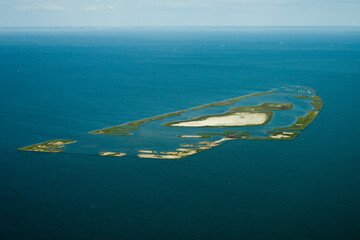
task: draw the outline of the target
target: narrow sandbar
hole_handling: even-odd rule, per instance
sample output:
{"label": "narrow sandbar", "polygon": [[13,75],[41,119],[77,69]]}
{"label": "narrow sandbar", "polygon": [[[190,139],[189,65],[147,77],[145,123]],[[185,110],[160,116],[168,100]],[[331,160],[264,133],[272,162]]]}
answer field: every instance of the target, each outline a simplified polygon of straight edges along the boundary
{"label": "narrow sandbar", "polygon": [[151,154],[156,153],[156,151],[148,150],[139,150],[138,152],[142,153],[146,153]]}
{"label": "narrow sandbar", "polygon": [[108,152],[100,152],[100,155],[103,156],[109,156],[122,157],[126,155],[125,153]]}

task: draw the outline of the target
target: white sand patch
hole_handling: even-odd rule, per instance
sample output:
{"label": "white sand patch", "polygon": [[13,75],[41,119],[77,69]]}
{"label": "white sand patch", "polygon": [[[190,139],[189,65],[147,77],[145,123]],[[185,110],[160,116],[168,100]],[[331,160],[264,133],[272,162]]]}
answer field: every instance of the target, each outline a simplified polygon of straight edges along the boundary
{"label": "white sand patch", "polygon": [[138,154],[138,157],[143,158],[158,158],[156,154]]}
{"label": "white sand patch", "polygon": [[112,156],[121,157],[127,155],[125,153],[121,153],[111,152],[101,152],[100,155],[105,156]]}
{"label": "white sand patch", "polygon": [[152,153],[156,153],[156,151],[148,150],[139,150],[140,153],[147,153],[151,154]]}
{"label": "white sand patch", "polygon": [[159,158],[162,159],[177,159],[181,158],[181,156],[175,155],[163,155]]}
{"label": "white sand patch", "polygon": [[175,150],[181,152],[187,151],[192,149],[183,148],[179,148]]}
{"label": "white sand patch", "polygon": [[276,139],[288,138],[290,136],[279,134],[278,135],[270,136],[271,138]]}
{"label": "white sand patch", "polygon": [[171,151],[167,152],[160,152],[161,154],[172,155],[176,155],[180,153],[178,152],[174,152]]}
{"label": "white sand patch", "polygon": [[101,155],[106,156],[114,154],[114,152],[104,152],[100,153]]}
{"label": "white sand patch", "polygon": [[220,143],[225,141],[234,140],[234,138],[231,138],[225,137],[219,140],[214,142],[215,143]]}
{"label": "white sand patch", "polygon": [[182,157],[178,155],[164,155],[148,154],[138,154],[138,157],[141,158],[146,158],[161,159],[178,159]]}
{"label": "white sand patch", "polygon": [[[202,136],[198,135],[181,135],[178,137],[187,138],[202,138]],[[174,124],[173,126],[175,126]]]}
{"label": "white sand patch", "polygon": [[174,124],[171,126],[186,127],[206,127],[227,126],[237,126],[256,125],[260,125],[266,122],[268,116],[264,113],[241,112],[238,112],[230,115],[209,117],[203,120],[195,121],[182,122]]}

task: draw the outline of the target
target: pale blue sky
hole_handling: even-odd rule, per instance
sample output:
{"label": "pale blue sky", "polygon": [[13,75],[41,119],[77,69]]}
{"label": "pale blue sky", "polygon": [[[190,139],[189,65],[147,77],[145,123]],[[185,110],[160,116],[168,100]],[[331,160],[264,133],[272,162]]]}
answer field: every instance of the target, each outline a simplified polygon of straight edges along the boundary
{"label": "pale blue sky", "polygon": [[115,26],[119,27],[128,26],[360,26],[360,0],[0,0],[0,26]]}

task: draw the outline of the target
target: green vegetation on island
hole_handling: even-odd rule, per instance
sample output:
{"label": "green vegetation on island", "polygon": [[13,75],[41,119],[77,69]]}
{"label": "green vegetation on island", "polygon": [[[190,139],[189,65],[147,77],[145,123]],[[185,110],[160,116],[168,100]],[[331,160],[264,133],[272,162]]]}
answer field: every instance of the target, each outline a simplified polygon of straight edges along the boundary
{"label": "green vegetation on island", "polygon": [[198,110],[211,107],[223,106],[234,105],[235,103],[236,102],[241,100],[245,98],[259,96],[271,94],[275,94],[271,92],[258,92],[260,93],[256,93],[247,95],[234,98],[227,100],[214,103],[200,106],[189,109],[192,110]]}
{"label": "green vegetation on island", "polygon": [[[102,129],[89,132],[92,134],[116,135],[128,136],[132,135],[131,130],[138,130],[140,126],[145,124],[151,121],[155,121],[164,119],[170,117],[179,116],[187,110],[178,111],[173,113],[166,114],[154,117],[144,119],[124,124],[120,126],[115,126]],[[210,107],[222,106],[226,106],[235,104],[234,102],[238,101],[245,98],[264,95],[271,94],[275,94],[271,92],[261,92],[259,93],[250,94],[248,95],[239,97],[224,101],[218,102],[197,107],[190,109],[193,110],[197,110]],[[265,106],[261,107],[265,110],[271,110],[269,109],[265,109],[269,106],[262,104]],[[163,126],[170,126],[172,123],[164,123]],[[233,110],[241,110],[237,108],[233,108]],[[231,114],[234,112],[229,112],[225,114]],[[269,122],[267,120],[264,125]],[[201,117],[196,119],[201,120]],[[246,126],[252,126],[251,124]],[[261,111],[260,107],[258,110]]]}
{"label": "green vegetation on island", "polygon": [[233,137],[231,138],[236,138],[254,140],[292,140],[296,138],[300,133],[301,132],[277,132],[272,131],[267,133],[272,135],[270,136],[266,136],[262,137],[256,136],[249,136],[237,137]]}
{"label": "green vegetation on island", "polygon": [[239,133],[234,132],[230,133],[225,133],[225,132],[223,133],[196,133],[197,135],[204,136],[218,136],[233,137],[250,136],[251,133],[247,132]]}
{"label": "green vegetation on island", "polygon": [[319,113],[319,111],[308,111],[308,113],[306,116],[302,117],[298,117],[298,118],[297,122],[293,125],[289,127],[277,128],[273,129],[276,130],[303,130],[310,125],[315,118],[316,118]]}
{"label": "green vegetation on island", "polygon": [[97,134],[114,135],[132,135],[131,130],[135,130],[139,129],[139,127],[127,126],[113,126],[115,127],[111,127],[103,129],[90,132],[90,134]]}
{"label": "green vegetation on island", "polygon": [[234,98],[227,100],[228,101],[232,101],[234,102],[239,101],[245,98],[259,96],[265,95],[274,94],[273,92],[258,92],[260,93],[256,93],[247,95]]}
{"label": "green vegetation on island", "polygon": [[154,117],[141,120],[132,122],[130,123],[125,124],[125,126],[139,126],[151,121],[161,120],[170,117],[179,116],[183,113],[187,111],[185,110],[181,110],[183,111],[180,111],[163,115]]}
{"label": "green vegetation on island", "polygon": [[115,126],[103,129],[97,130],[90,132],[90,134],[94,134],[115,135],[120,135],[127,136],[132,135],[131,131],[140,129],[140,127],[139,126],[151,121],[154,121],[164,119],[168,117],[178,116],[187,111],[185,110],[181,111],[180,111],[163,115],[145,119],[140,120],[121,125],[122,126]]}
{"label": "green vegetation on island", "polygon": [[[133,142],[144,143],[142,139],[137,139],[150,134],[154,134],[155,141],[161,140],[167,142],[171,137],[190,138],[195,138],[187,142],[180,139],[178,144],[179,148],[172,150],[166,147],[163,152],[159,150],[157,144],[156,151],[143,148],[146,150],[138,150],[137,156],[141,158],[170,159],[180,159],[220,145],[225,141],[237,139],[252,140],[292,140],[296,138],[302,130],[309,126],[318,115],[324,104],[321,99],[308,88],[297,89],[300,87],[284,88],[278,91],[274,90],[266,92],[260,92],[225,100],[196,107],[190,109],[191,110],[198,110],[206,108],[217,107],[208,113],[193,115],[195,112],[186,118],[181,114],[190,110],[188,109],[136,121],[89,132],[93,134],[118,135],[126,136],[133,135],[134,131],[144,127],[146,134],[136,134],[132,137],[133,141],[130,142],[129,147],[133,147]],[[306,116],[297,118],[296,123],[288,127],[283,127],[292,124],[288,122],[288,118],[274,123],[277,128],[272,126],[260,127],[268,124],[276,113],[280,117],[284,116],[276,110],[289,110],[294,108],[298,102],[305,102],[305,105],[312,103],[314,111],[308,111]],[[25,151],[48,152],[59,152],[66,151],[71,152],[71,148],[63,148],[67,144],[75,143],[76,141],[58,139],[21,148],[18,150]],[[95,151],[102,156],[123,157],[127,153],[117,152],[105,152],[107,146],[100,146],[103,152]],[[179,129],[174,129],[166,131],[165,129],[158,129],[161,122],[166,122],[161,125],[168,127],[197,127],[202,129],[182,131]],[[244,98],[257,97],[252,101],[253,106],[238,106],[244,104],[236,103]],[[162,120],[169,117],[175,117],[177,116],[183,116],[172,120],[173,122],[162,121],[142,126],[148,122]],[[290,111],[287,115],[298,114],[298,111]],[[126,143],[126,139],[120,139],[119,144]],[[269,97],[260,97],[269,95],[273,100],[265,101]],[[86,141],[81,141],[83,145],[88,144]],[[241,129],[254,131],[236,131]],[[134,154],[131,149],[128,154]],[[147,141],[152,138],[151,137],[144,139]],[[252,127],[250,128],[240,128],[242,127]],[[212,138],[214,142],[210,142]],[[77,143],[74,147],[78,147]]]}
{"label": "green vegetation on island", "polygon": [[224,131],[225,134],[250,134],[253,132],[249,131]]}
{"label": "green vegetation on island", "polygon": [[195,144],[181,144],[182,147],[199,147],[199,145]]}
{"label": "green vegetation on island", "polygon": [[74,143],[77,141],[59,139],[58,140],[54,140],[37,144],[25,147],[18,149],[18,150],[22,151],[26,151],[45,152],[62,152],[65,145],[68,144]]}
{"label": "green vegetation on island", "polygon": [[224,106],[232,105],[236,104],[234,102],[226,101],[220,101],[222,102],[218,102],[210,104],[205,105],[192,108],[189,110],[198,110],[211,107]]}
{"label": "green vegetation on island", "polygon": [[229,134],[221,133],[196,133],[197,135],[204,136],[226,136]]}
{"label": "green vegetation on island", "polygon": [[324,102],[320,102],[316,101],[317,102],[311,102],[311,103],[314,107],[315,110],[322,110],[324,104],[322,103]]}
{"label": "green vegetation on island", "polygon": [[231,110],[238,111],[264,111],[283,110],[289,110],[293,108],[293,104],[291,103],[263,103],[263,104],[255,106],[249,106],[235,107],[231,108]]}
{"label": "green vegetation on island", "polygon": [[314,101],[322,101],[321,97],[320,97],[316,95],[312,97],[308,96],[297,95],[293,97],[304,99],[310,99]]}

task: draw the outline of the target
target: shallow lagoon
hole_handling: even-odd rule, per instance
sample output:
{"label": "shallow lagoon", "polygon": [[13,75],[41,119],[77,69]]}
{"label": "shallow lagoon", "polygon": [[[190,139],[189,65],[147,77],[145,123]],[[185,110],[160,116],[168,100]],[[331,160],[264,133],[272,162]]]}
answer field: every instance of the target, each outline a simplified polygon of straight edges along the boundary
{"label": "shallow lagoon", "polygon": [[[283,87],[273,91],[268,95],[248,97],[234,102],[234,104],[229,106],[223,106],[209,107],[197,110],[188,109],[179,116],[169,117],[159,120],[151,121],[139,126],[140,129],[131,131],[133,135],[129,136],[110,135],[96,134],[92,136],[87,136],[90,134],[82,134],[78,136],[73,136],[72,139],[78,142],[66,146],[64,150],[68,153],[99,154],[101,152],[119,152],[127,154],[127,156],[134,156],[141,150],[146,150],[155,151],[159,153],[166,151],[174,152],[184,144],[198,144],[201,142],[208,141],[215,142],[225,137],[223,136],[210,136],[210,138],[180,138],[179,135],[188,135],[195,136],[199,133],[224,133],[224,131],[247,131],[251,132],[251,137],[269,136],[268,132],[272,131],[276,128],[291,126],[295,123],[298,117],[306,115],[308,111],[314,109],[309,100],[297,98],[293,96],[314,96],[315,92],[311,88],[295,87]],[[203,116],[223,114],[235,107],[244,106],[257,106],[263,103],[294,103],[294,108],[289,110],[273,111],[274,115],[269,124],[259,126],[227,127],[167,127],[163,126],[164,123],[182,121]]]}

